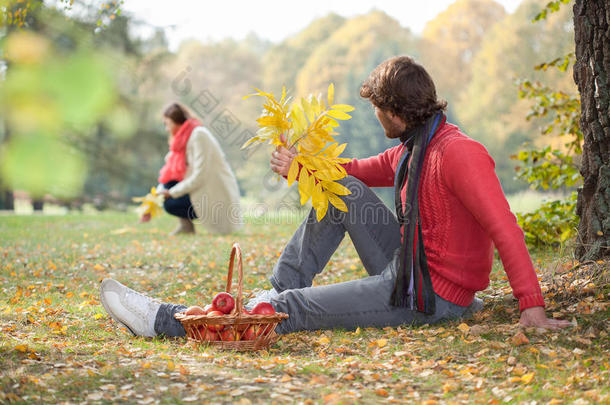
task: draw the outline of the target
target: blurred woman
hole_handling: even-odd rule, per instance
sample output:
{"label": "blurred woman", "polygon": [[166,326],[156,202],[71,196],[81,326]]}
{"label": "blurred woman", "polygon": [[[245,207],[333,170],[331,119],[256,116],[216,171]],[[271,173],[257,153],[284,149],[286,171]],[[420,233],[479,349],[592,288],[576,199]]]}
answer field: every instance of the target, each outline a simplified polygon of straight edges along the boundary
{"label": "blurred woman", "polygon": [[242,221],[239,199],[239,191],[236,179],[217,140],[197,119],[191,117],[186,108],[177,103],[172,103],[164,110],[163,117],[165,127],[169,135],[169,152],[165,158],[165,164],[160,171],[159,182],[162,186],[160,193],[165,196],[164,208],[170,214],[178,217],[179,225],[171,234],[195,233],[193,220],[203,225],[211,232],[225,234],[233,232],[240,228]]}

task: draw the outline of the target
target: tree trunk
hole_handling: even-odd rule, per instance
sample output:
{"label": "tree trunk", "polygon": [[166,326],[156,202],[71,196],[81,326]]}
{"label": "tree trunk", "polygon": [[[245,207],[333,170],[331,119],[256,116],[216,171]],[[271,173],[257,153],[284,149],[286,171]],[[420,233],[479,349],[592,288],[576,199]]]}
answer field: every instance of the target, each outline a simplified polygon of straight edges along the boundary
{"label": "tree trunk", "polygon": [[581,260],[596,260],[610,256],[610,100],[610,88],[608,78],[610,74],[610,39],[609,35],[610,11],[610,0],[576,0],[574,7],[574,20],[576,55],[576,62],[574,68],[574,79],[580,92],[582,114],[580,123],[584,138],[581,173],[583,177],[583,187],[578,191],[577,213],[580,218],[576,255]]}

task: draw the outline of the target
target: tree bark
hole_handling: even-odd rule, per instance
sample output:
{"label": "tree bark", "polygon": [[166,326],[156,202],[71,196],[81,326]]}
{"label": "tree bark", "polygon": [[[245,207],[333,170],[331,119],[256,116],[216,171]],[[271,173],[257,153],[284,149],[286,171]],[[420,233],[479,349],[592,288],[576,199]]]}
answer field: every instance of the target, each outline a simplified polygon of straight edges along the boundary
{"label": "tree bark", "polygon": [[610,257],[610,95],[610,88],[608,78],[610,71],[610,0],[576,0],[574,7],[574,20],[576,55],[576,62],[574,68],[574,79],[581,95],[581,127],[584,137],[581,173],[583,177],[583,187],[578,191],[577,213],[580,218],[576,254],[579,260],[597,260]]}

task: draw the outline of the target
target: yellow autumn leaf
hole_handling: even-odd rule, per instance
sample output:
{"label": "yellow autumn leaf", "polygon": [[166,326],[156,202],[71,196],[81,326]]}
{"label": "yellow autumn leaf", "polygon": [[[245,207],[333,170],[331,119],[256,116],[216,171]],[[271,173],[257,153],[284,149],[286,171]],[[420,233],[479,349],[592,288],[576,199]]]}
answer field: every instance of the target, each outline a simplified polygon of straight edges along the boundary
{"label": "yellow autumn leaf", "polygon": [[28,351],[28,346],[24,344],[20,344],[20,345],[15,346],[15,350],[20,351],[18,352],[24,353]]}
{"label": "yellow autumn leaf", "polygon": [[456,389],[456,385],[449,382],[447,382],[443,385],[442,390],[443,388],[443,393],[445,393],[445,394],[452,391]]}
{"label": "yellow autumn leaf", "polygon": [[322,189],[321,183],[317,183],[314,187],[312,193],[311,200],[312,198],[312,205],[316,210],[322,206],[323,205],[327,203],[327,200]]}
{"label": "yellow autumn leaf", "polygon": [[169,360],[167,362],[167,369],[170,371],[174,371],[175,367],[175,365],[173,361]]}
{"label": "yellow autumn leaf", "polygon": [[465,334],[466,334],[470,331],[470,327],[466,324],[464,323],[460,323],[457,328]]}
{"label": "yellow autumn leaf", "polygon": [[322,186],[324,189],[337,195],[347,195],[351,194],[351,191],[346,187],[341,184],[336,182],[326,181],[322,181]]}
{"label": "yellow autumn leaf", "polygon": [[[337,134],[334,129],[339,126],[337,121],[352,118],[346,112],[355,110],[352,106],[342,104],[334,104],[334,84],[328,86],[327,104],[321,95],[302,98],[290,105],[283,86],[282,97],[279,101],[271,94],[255,88],[256,93],[243,97],[248,98],[254,95],[264,97],[263,112],[257,120],[259,127],[256,135],[244,143],[244,147],[257,143],[266,142],[272,145],[283,145],[289,148],[295,146],[298,153],[289,170],[288,177],[288,186],[297,180],[299,168],[294,162],[298,162],[303,166],[300,172],[308,174],[299,183],[299,193],[303,204],[311,198],[318,220],[322,219],[326,214],[330,198],[339,209],[348,209],[337,195],[347,195],[346,189],[339,185],[319,188],[317,194],[314,185],[323,181],[332,183],[346,176],[348,172],[340,165],[352,160],[338,157],[345,150],[346,144],[339,145],[333,138]],[[330,195],[323,192],[332,189],[338,192],[329,191]],[[284,134],[286,141],[279,139]],[[328,107],[333,105],[337,108]]]}
{"label": "yellow autumn leaf", "polygon": [[337,158],[344,150],[347,145],[348,144],[344,143],[340,145],[338,143],[334,143],[331,145],[324,151],[326,155],[332,158]]}
{"label": "yellow autumn leaf", "polygon": [[321,336],[318,340],[318,344],[322,345],[326,345],[330,343],[330,339],[329,338],[325,336]]}
{"label": "yellow autumn leaf", "polygon": [[326,214],[328,207],[328,201],[327,201],[322,205],[321,205],[317,208],[316,213],[317,221],[319,222],[323,219]]}
{"label": "yellow autumn leaf", "polygon": [[341,198],[336,195],[332,193],[327,192],[325,193],[328,199],[329,203],[330,203],[335,207],[341,211],[346,212],[348,211],[347,205],[345,203]]}
{"label": "yellow autumn leaf", "polygon": [[315,177],[321,180],[332,181],[341,179],[346,176],[339,170],[335,168],[333,168],[329,170],[321,170],[317,171],[314,173]]}
{"label": "yellow autumn leaf", "polygon": [[291,164],[287,177],[287,183],[289,187],[296,179],[299,171],[299,167],[298,160],[294,159]]}
{"label": "yellow autumn leaf", "polygon": [[344,104],[334,104],[336,105],[332,105],[329,107],[333,110],[338,110],[344,112],[350,112],[355,110],[355,108],[353,106]]}
{"label": "yellow autumn leaf", "polygon": [[313,122],[315,118],[313,117],[315,117],[312,106],[311,105],[309,101],[303,98],[301,98],[301,104],[303,108],[303,110],[309,122]]}
{"label": "yellow autumn leaf", "polygon": [[247,147],[251,144],[253,143],[261,140],[258,136],[254,136],[246,141],[241,147],[241,149],[243,149]]}
{"label": "yellow autumn leaf", "polygon": [[302,168],[299,180],[299,191],[301,198],[301,205],[304,205],[308,201],[311,196],[313,189],[315,185],[315,177],[309,175],[306,168]]}
{"label": "yellow autumn leaf", "polygon": [[328,87],[327,96],[328,105],[330,106],[333,105],[334,99],[334,84],[332,83],[330,83]]}
{"label": "yellow autumn leaf", "polygon": [[382,339],[377,339],[375,343],[380,348],[382,348],[386,346],[388,341],[384,338],[380,338]]}
{"label": "yellow autumn leaf", "polygon": [[524,374],[521,378],[521,381],[525,384],[529,384],[532,380],[534,377],[535,372],[531,372],[531,373]]}
{"label": "yellow autumn leaf", "polygon": [[344,120],[350,119],[351,117],[350,115],[342,111],[338,110],[329,110],[325,113],[329,116],[337,119]]}

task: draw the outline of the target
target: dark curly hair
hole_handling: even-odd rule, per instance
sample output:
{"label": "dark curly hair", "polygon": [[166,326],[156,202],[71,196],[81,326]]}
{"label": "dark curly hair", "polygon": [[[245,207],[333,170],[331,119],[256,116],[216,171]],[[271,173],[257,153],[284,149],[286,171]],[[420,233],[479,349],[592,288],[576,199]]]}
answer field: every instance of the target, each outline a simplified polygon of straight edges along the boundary
{"label": "dark curly hair", "polygon": [[397,56],[386,60],[375,68],[361,86],[360,93],[361,97],[366,98],[375,106],[385,111],[389,111],[402,119],[409,129],[422,124],[435,113],[445,110],[447,106],[447,102],[443,100],[438,100],[434,83],[432,79],[425,69],[408,56]]}

